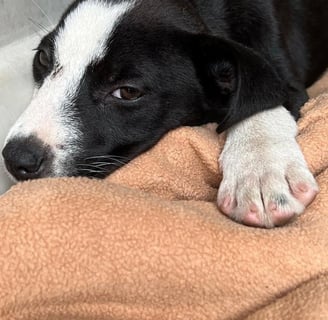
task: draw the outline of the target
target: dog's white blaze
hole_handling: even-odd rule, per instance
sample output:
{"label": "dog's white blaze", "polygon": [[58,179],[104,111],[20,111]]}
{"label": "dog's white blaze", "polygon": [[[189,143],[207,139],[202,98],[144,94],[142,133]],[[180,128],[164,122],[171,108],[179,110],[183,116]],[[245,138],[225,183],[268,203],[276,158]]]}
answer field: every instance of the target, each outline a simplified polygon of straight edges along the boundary
{"label": "dog's white blaze", "polygon": [[73,118],[73,113],[70,107],[75,97],[86,70],[90,64],[103,58],[106,49],[106,45],[121,17],[133,7],[134,2],[130,1],[114,4],[98,0],[87,0],[82,2],[66,17],[64,25],[59,31],[55,39],[55,59],[61,70],[56,75],[54,70],[44,81],[41,88],[35,90],[31,103],[8,134],[7,142],[11,139],[17,137],[24,137],[34,134],[46,144],[52,147],[55,154],[54,169],[54,175],[64,175],[63,163],[69,161],[69,155],[76,152],[80,133]]}
{"label": "dog's white blaze", "polygon": [[124,13],[126,13],[132,6],[132,2],[123,2],[119,4],[113,5],[103,1],[90,0],[81,3],[66,19],[64,28],[60,30],[56,39],[56,56],[60,65],[64,67],[64,73],[70,76],[68,88],[68,94],[74,96],[76,87],[76,83],[79,83],[84,74],[86,67],[91,63],[100,59],[104,56],[107,42],[117,23]]}

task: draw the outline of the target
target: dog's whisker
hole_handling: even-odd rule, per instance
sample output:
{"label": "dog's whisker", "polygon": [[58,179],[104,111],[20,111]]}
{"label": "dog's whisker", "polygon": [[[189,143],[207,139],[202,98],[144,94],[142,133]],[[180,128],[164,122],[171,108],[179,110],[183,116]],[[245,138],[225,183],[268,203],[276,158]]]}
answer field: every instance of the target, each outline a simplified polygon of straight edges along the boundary
{"label": "dog's whisker", "polygon": [[129,158],[123,156],[111,155],[102,155],[98,156],[94,156],[86,158],[85,160],[102,159],[120,159],[129,160]]}
{"label": "dog's whisker", "polygon": [[[38,23],[31,18],[29,16],[28,19],[33,25],[36,29],[36,32],[42,37],[49,32],[44,26]],[[40,31],[43,33],[45,34],[41,34]]]}
{"label": "dog's whisker", "polygon": [[117,165],[117,163],[124,164],[124,165],[128,163],[121,162],[117,162],[118,161],[114,162],[108,162],[110,163],[106,162],[96,162],[92,164],[98,167],[103,167],[109,165]]}
{"label": "dog's whisker", "polygon": [[119,160],[115,160],[116,162],[116,164],[126,165],[128,162],[121,161]]}
{"label": "dog's whisker", "polygon": [[76,166],[79,168],[85,168],[85,169],[89,168],[94,169],[98,169],[98,167],[92,164],[77,164]]}
{"label": "dog's whisker", "polygon": [[124,165],[126,165],[130,160],[126,158],[117,156],[119,157],[115,158],[117,157],[105,156],[101,156],[103,157],[96,157],[86,158],[85,161],[96,160],[104,160],[102,161],[97,161],[89,163],[87,164],[92,165],[99,164],[104,165],[108,164],[115,165],[119,164]]}
{"label": "dog's whisker", "polygon": [[80,168],[86,168],[99,169],[99,170],[106,166],[115,165],[117,166],[117,163],[113,163],[111,162],[109,163],[103,163],[102,165],[90,164],[78,164],[77,167]]}
{"label": "dog's whisker", "polygon": [[110,155],[103,155],[93,156],[89,158],[97,158],[106,157],[121,158],[127,158],[127,157],[116,155],[112,155],[108,154]]}
{"label": "dog's whisker", "polygon": [[117,166],[124,165],[125,165],[129,162],[124,162],[116,160],[114,160],[115,162],[98,163],[93,163],[93,165],[100,166],[113,165]]}
{"label": "dog's whisker", "polygon": [[31,0],[31,1],[40,11],[45,17],[49,22],[52,27],[54,24],[52,20],[51,20],[49,16],[45,11],[35,0]]}
{"label": "dog's whisker", "polygon": [[44,32],[48,33],[49,31],[44,25],[34,20],[30,17],[28,17],[28,20],[33,24],[40,30]]}
{"label": "dog's whisker", "polygon": [[106,174],[108,172],[105,170],[96,170],[88,168],[78,168],[78,171],[81,172],[86,172],[100,174],[98,173],[102,174]]}
{"label": "dog's whisker", "polygon": [[128,163],[130,161],[126,160],[124,162],[124,159],[118,159],[112,158],[108,158],[108,161],[102,161],[92,162],[92,164],[98,163],[102,163],[101,164],[110,162],[123,164],[124,165]]}
{"label": "dog's whisker", "polygon": [[40,30],[34,27],[32,27],[34,31],[38,36],[41,40],[42,39],[44,35],[40,32]]}

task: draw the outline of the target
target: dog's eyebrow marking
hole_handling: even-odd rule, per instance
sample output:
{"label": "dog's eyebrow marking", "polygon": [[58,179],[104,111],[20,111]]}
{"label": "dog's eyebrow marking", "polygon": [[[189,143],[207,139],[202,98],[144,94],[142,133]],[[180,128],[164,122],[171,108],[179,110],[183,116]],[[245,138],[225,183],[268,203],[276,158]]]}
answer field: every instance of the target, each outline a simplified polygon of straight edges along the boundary
{"label": "dog's eyebrow marking", "polygon": [[104,1],[98,0],[88,0],[83,2],[67,16],[63,25],[59,30],[55,42],[56,47],[55,52],[57,62],[68,72],[72,75],[74,73],[77,79],[81,79],[88,65],[102,58],[106,52],[106,46],[115,27],[119,22],[122,16],[132,8],[135,3],[132,1],[122,2],[114,4]]}

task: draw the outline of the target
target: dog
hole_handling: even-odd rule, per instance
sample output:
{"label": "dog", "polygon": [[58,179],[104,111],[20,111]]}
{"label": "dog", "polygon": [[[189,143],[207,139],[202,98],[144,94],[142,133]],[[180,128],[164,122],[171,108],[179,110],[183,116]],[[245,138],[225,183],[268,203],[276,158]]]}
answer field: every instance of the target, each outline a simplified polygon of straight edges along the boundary
{"label": "dog", "polygon": [[296,121],[301,107],[308,99],[305,88],[314,82],[324,71],[328,64],[328,37],[326,0],[160,0],[78,0],[71,4],[54,30],[44,37],[37,48],[33,63],[33,73],[36,87],[31,103],[9,132],[3,152],[7,170],[18,181],[48,177],[81,176],[104,178],[115,170],[155,145],[165,133],[180,126],[196,126],[211,122],[218,122],[218,132],[226,131],[227,139],[219,161],[223,171],[223,179],[218,194],[218,204],[222,212],[232,219],[249,226],[270,228],[283,225],[303,212],[316,196],[318,188],[295,139],[297,132]]}

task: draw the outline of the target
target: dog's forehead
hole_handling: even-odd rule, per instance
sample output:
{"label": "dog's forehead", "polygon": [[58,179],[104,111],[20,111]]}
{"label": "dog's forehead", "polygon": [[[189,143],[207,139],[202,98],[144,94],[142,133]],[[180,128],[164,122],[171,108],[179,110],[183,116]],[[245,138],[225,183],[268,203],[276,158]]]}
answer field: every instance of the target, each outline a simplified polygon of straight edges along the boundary
{"label": "dog's forehead", "polygon": [[81,69],[86,67],[95,61],[99,60],[104,56],[108,44],[116,26],[117,26],[124,15],[134,7],[134,1],[129,1],[115,2],[96,0],[85,0],[72,9],[66,16],[64,21],[59,27],[57,34],[54,40],[55,46],[55,51],[56,59],[59,65]]}

